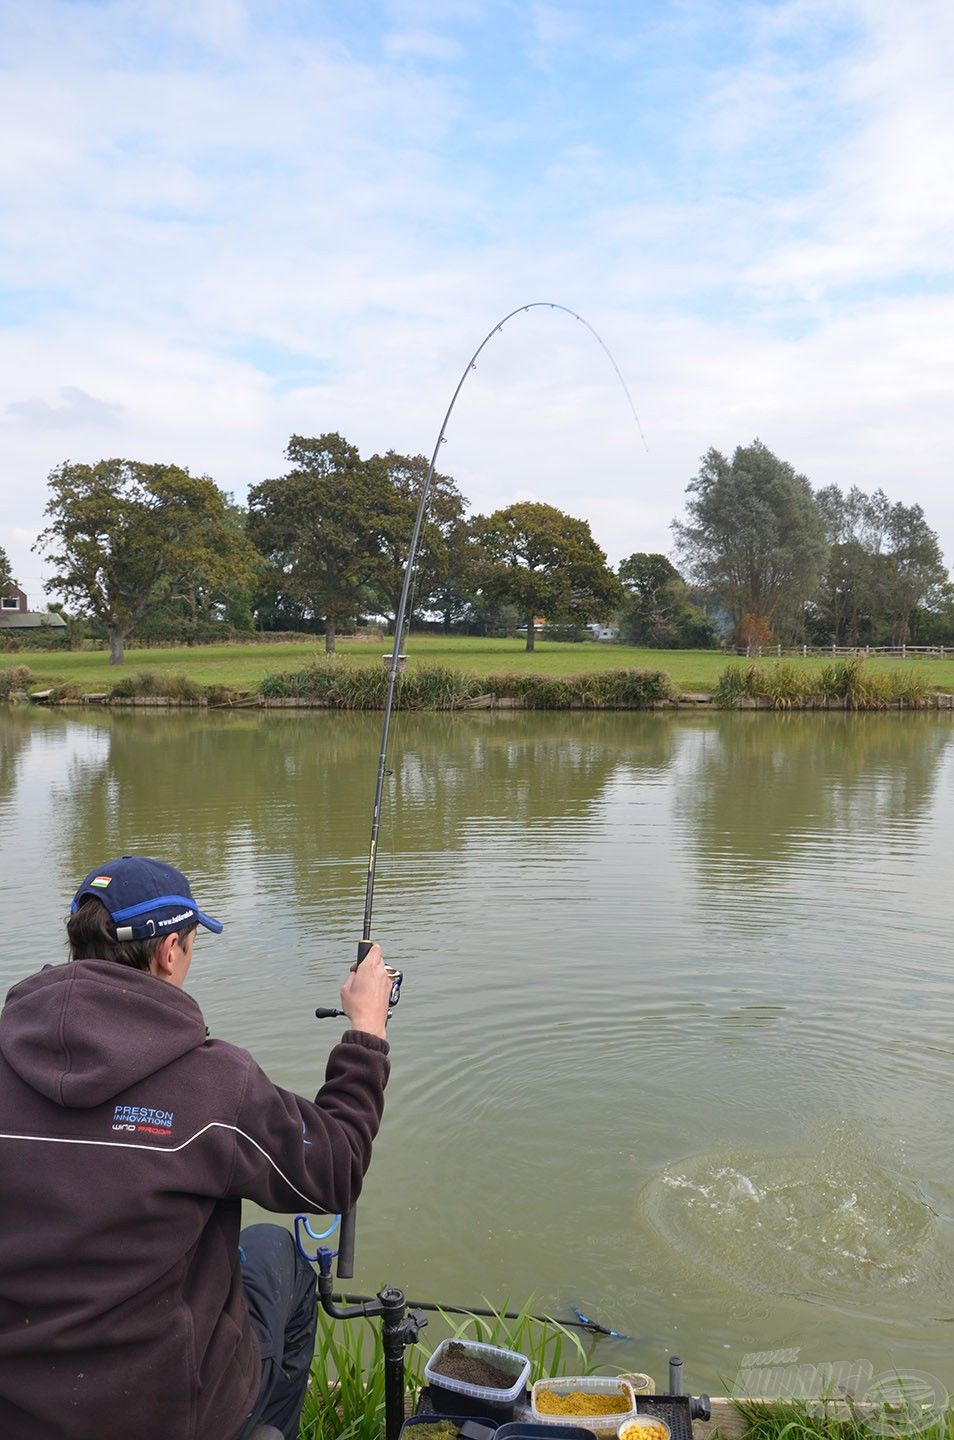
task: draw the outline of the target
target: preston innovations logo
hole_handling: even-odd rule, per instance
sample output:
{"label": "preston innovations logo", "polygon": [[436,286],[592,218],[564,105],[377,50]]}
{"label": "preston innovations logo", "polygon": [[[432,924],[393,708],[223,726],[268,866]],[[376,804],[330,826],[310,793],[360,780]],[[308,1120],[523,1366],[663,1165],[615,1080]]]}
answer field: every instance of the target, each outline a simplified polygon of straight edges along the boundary
{"label": "preston innovations logo", "polygon": [[174,1112],[147,1107],[124,1105],[115,1105],[112,1126],[113,1131],[168,1136],[172,1132]]}

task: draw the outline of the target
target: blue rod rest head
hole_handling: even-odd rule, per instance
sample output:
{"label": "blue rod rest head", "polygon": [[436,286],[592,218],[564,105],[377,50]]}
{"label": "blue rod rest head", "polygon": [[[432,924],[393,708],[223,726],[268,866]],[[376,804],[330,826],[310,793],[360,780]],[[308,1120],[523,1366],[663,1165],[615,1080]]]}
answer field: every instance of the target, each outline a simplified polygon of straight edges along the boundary
{"label": "blue rod rest head", "polygon": [[[317,1263],[322,1269],[322,1255],[328,1255],[328,1266],[330,1270],[330,1261],[334,1254],[328,1247],[320,1246],[314,1254],[310,1254],[305,1247],[304,1235],[315,1241],[320,1241],[331,1235],[340,1224],[340,1216],[335,1216],[328,1228],[322,1232],[314,1231],[306,1214],[299,1214],[294,1217],[294,1232],[296,1247],[299,1253],[306,1262],[313,1264]],[[328,1273],[323,1268],[322,1273]]]}

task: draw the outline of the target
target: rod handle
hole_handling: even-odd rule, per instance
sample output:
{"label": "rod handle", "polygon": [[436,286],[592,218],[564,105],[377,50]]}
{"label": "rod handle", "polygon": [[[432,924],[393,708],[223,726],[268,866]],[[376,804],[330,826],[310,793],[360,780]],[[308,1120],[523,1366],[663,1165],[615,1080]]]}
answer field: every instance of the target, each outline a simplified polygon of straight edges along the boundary
{"label": "rod handle", "polygon": [[356,1207],[352,1207],[347,1213],[341,1216],[337,1255],[336,1273],[338,1279],[352,1279],[354,1272],[354,1259],[356,1216]]}
{"label": "rod handle", "polygon": [[320,1019],[329,1018],[335,1018],[343,1015],[346,1013],[340,1009],[332,1007],[317,1007],[315,1011],[315,1016]]}
{"label": "rod handle", "polygon": [[[336,1273],[338,1279],[352,1279],[354,1272],[354,1260],[356,1217],[356,1207],[352,1207],[348,1212],[341,1217],[337,1255]],[[357,944],[357,955],[356,964],[360,965],[373,947],[374,941],[369,938],[361,938]]]}

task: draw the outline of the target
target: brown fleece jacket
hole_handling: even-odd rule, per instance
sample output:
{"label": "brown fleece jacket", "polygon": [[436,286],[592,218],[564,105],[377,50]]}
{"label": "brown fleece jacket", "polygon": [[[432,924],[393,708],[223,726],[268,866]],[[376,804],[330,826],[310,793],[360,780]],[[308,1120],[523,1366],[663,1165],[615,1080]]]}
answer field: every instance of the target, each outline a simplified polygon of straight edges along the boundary
{"label": "brown fleece jacket", "polygon": [[5,1440],[234,1440],[259,1389],[261,1359],[242,1296],[238,1242],[243,1197],[273,1211],[344,1212],[358,1195],[381,1117],[389,1066],[386,1041],[349,1030],[329,1056],[325,1083],[313,1103],[273,1084],[245,1051],[209,1038],[197,1002],[173,985],[109,961],[85,960],[46,969],[10,989],[0,1020],[0,1435]]}

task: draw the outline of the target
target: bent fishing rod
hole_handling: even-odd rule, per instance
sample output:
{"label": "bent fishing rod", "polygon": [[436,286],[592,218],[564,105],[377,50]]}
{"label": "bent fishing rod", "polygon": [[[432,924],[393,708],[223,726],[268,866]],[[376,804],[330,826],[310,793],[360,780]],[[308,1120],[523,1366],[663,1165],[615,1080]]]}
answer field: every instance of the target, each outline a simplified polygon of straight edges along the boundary
{"label": "bent fishing rod", "polygon": [[[390,659],[373,804],[362,935],[357,945],[357,964],[361,963],[372,947],[371,931],[378,844],[391,723],[405,629],[409,620],[408,607],[417,556],[438,455],[446,437],[446,430],[465,381],[476,368],[481,353],[515,316],[537,309],[555,310],[571,316],[589,331],[605,353],[620,383],[644,445],[648,448],[634,403],[615,359],[600,335],[586,319],[568,307],[556,302],[537,301],[520,306],[510,312],[488,332],[464,368],[446,411],[420,492],[394,625],[394,642]],[[339,1279],[351,1279],[354,1271],[355,1207],[341,1217],[336,1273]],[[403,975],[396,970],[392,972],[391,1007],[398,1003]],[[317,1018],[328,1018],[343,1014],[339,1009],[317,1007]]]}

